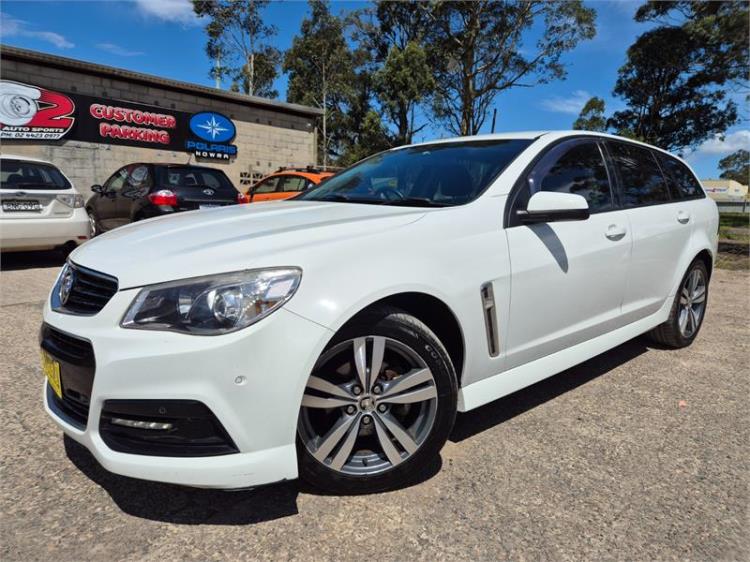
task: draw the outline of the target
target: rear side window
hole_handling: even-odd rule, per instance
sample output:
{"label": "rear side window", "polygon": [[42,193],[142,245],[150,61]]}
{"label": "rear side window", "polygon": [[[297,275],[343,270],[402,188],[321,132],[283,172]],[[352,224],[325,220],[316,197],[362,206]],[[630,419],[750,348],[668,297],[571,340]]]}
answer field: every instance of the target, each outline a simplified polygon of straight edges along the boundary
{"label": "rear side window", "polygon": [[128,197],[136,198],[145,196],[153,185],[150,171],[148,166],[144,164],[136,164],[127,167],[121,192],[123,196]]}
{"label": "rear side window", "polygon": [[283,192],[296,192],[303,191],[308,181],[304,178],[299,176],[283,176],[279,182],[278,191]]}
{"label": "rear side window", "polygon": [[614,208],[609,178],[604,158],[596,141],[585,139],[574,139],[557,144],[543,156],[528,175],[524,185],[515,200],[514,209],[525,209],[531,196],[536,192],[545,191],[576,194],[586,198],[591,213],[608,211]]}
{"label": "rear side window", "polygon": [[216,190],[227,189],[235,190],[230,181],[222,171],[208,168],[188,167],[189,166],[182,167],[174,166],[160,169],[160,178],[159,185],[162,187],[180,187],[211,188]]}
{"label": "rear side window", "polygon": [[676,199],[696,199],[705,197],[704,192],[699,182],[687,166],[675,158],[659,153],[659,159],[670,187],[672,194]]}
{"label": "rear side window", "polygon": [[622,190],[622,202],[625,207],[635,207],[670,202],[670,197],[668,188],[660,168],[651,151],[645,148],[627,143],[608,141],[608,145],[615,165],[619,173]]}
{"label": "rear side window", "polygon": [[258,183],[253,189],[253,193],[271,193],[276,191],[277,186],[279,182],[279,176],[274,176]]}
{"label": "rear side window", "polygon": [[51,165],[42,163],[10,159],[2,159],[0,166],[0,189],[21,189],[25,190],[44,189],[69,189],[71,185],[58,169]]}

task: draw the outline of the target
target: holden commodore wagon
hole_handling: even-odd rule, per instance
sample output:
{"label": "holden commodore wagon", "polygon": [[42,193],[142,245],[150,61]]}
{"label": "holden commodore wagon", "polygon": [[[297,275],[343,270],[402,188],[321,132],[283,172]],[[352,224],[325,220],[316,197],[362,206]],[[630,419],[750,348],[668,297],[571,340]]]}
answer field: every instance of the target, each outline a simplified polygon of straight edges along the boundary
{"label": "holden commodore wagon", "polygon": [[402,485],[417,477],[446,441],[456,416],[569,368],[644,333],[664,346],[679,348],[692,344],[703,323],[717,242],[718,212],[685,162],[655,147],[608,135],[576,131],[515,133],[454,139],[402,147],[374,155],[290,201],[182,213],[121,227],[76,249],[62,269],[45,307],[41,336],[45,408],[66,434],[86,446],[107,470],[130,477],[208,488],[242,488],[302,477],[323,489],[340,493],[372,492]]}

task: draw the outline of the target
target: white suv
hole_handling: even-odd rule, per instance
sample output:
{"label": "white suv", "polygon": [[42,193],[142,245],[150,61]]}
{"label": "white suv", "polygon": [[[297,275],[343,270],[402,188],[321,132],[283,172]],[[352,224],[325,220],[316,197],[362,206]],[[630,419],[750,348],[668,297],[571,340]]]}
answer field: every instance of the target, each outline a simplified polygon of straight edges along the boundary
{"label": "white suv", "polygon": [[0,158],[0,249],[4,252],[11,251],[44,250],[67,246],[73,247],[89,239],[90,221],[84,208],[84,200],[65,175],[55,166],[49,162],[27,157],[2,154]]}
{"label": "white suv", "polygon": [[370,157],[293,200],[225,208],[153,219],[108,233],[74,251],[61,273],[45,306],[41,342],[46,376],[45,407],[64,432],[90,449],[104,468],[127,476],[201,487],[241,488],[303,476],[319,487],[342,493],[370,492],[402,485],[419,475],[448,437],[457,411],[468,411],[550,376],[648,331],[663,346],[689,346],[701,328],[717,241],[718,211],[684,161],[656,148],[612,136],[579,132],[536,132],[461,138],[398,148]]}

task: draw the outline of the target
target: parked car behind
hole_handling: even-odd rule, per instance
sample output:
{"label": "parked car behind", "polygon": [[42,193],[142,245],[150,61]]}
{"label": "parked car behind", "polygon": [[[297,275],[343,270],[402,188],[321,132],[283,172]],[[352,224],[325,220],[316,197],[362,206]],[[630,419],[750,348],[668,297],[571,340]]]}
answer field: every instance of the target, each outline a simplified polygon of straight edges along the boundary
{"label": "parked car behind", "polygon": [[335,173],[328,171],[322,171],[311,167],[306,168],[283,168],[259,181],[248,190],[247,194],[252,202],[256,202],[287,199],[315,186]]}
{"label": "parked car behind", "polygon": [[61,247],[73,247],[87,240],[89,223],[85,210],[83,197],[75,188],[67,177],[52,163],[23,156],[6,155],[0,155],[0,249],[4,251],[46,250]]}
{"label": "parked car behind", "polygon": [[247,197],[238,191],[223,171],[208,167],[189,165],[134,163],[123,167],[115,172],[103,185],[95,185],[91,188],[94,194],[85,205],[90,218],[92,236],[138,220],[184,211],[231,205],[247,202]]}
{"label": "parked car behind", "polygon": [[[704,319],[717,244],[718,210],[685,162],[653,146],[605,134],[572,131],[515,133],[453,139],[402,147],[371,156],[292,200],[181,215],[169,221],[152,221],[87,243],[72,253],[45,305],[42,341],[46,377],[45,408],[67,435],[89,448],[104,468],[130,477],[204,487],[231,488],[254,486],[302,476],[319,488],[344,493],[372,492],[406,485],[431,465],[450,433],[457,411],[469,411],[571,367],[644,333],[666,347],[681,348],[693,343]],[[480,473],[494,468],[487,455],[474,459]],[[677,353],[674,369],[684,368]]]}

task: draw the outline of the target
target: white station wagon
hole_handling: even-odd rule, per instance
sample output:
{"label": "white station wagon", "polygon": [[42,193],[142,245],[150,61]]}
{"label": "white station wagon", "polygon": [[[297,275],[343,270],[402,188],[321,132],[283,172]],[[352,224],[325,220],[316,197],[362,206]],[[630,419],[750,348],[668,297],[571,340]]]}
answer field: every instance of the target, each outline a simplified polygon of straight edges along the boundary
{"label": "white station wagon", "polygon": [[447,440],[456,416],[562,371],[644,333],[666,347],[683,347],[693,342],[703,322],[717,241],[718,213],[685,162],[654,147],[608,135],[576,131],[519,133],[462,138],[402,147],[370,157],[290,201],[237,206],[153,219],[112,231],[76,249],[61,272],[45,307],[41,334],[46,409],[65,433],[88,448],[108,471],[138,478],[209,488],[244,488],[302,476],[319,488],[341,493],[373,492],[403,485],[418,477]]}
{"label": "white station wagon", "polygon": [[84,208],[84,199],[64,174],[53,163],[33,158],[4,154],[0,156],[0,248],[3,252],[71,248],[89,239],[90,232],[90,220]]}

